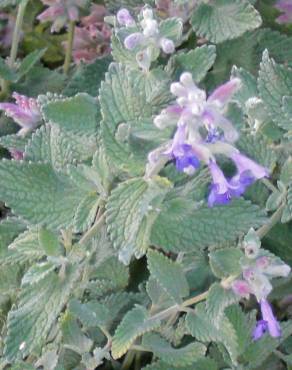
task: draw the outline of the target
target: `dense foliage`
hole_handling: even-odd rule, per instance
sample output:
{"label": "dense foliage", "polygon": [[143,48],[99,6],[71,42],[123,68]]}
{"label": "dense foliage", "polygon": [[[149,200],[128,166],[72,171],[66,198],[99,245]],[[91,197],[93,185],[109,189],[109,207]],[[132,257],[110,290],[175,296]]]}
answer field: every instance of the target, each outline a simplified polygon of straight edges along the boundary
{"label": "dense foliage", "polygon": [[1,81],[0,154],[0,331],[0,370],[92,370],[97,369],[132,370],[203,370],[292,369],[292,291],[290,267],[292,255],[292,0],[286,0],[122,0],[118,1],[56,0],[0,0],[0,77]]}

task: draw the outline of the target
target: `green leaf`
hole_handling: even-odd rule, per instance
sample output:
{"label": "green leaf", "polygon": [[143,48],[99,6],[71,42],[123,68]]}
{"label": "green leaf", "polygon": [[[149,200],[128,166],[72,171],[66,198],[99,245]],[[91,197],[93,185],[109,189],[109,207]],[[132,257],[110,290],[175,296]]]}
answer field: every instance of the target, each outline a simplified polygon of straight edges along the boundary
{"label": "green leaf", "polygon": [[170,39],[175,42],[173,43],[177,43],[181,40],[183,28],[183,23],[181,19],[173,17],[174,18],[167,18],[166,20],[162,20],[159,25],[159,27],[160,35],[166,38]]}
{"label": "green leaf", "polygon": [[181,303],[183,297],[189,296],[189,288],[182,266],[177,262],[171,260],[162,254],[156,251],[150,250],[147,255],[148,268],[152,277],[155,278],[165,291],[173,298],[176,303]]}
{"label": "green leaf", "polygon": [[281,222],[286,223],[284,222],[289,222],[292,218],[292,184],[291,182],[287,190],[287,200],[285,208],[284,208],[281,220]]}
{"label": "green leaf", "polygon": [[159,113],[161,107],[168,102],[170,97],[168,87],[169,82],[166,75],[160,70],[152,70],[147,76],[142,72],[138,70],[132,70],[120,64],[111,63],[109,70],[105,77],[105,81],[101,83],[100,96],[100,101],[103,118],[113,132],[120,123],[127,123],[131,125],[141,125],[145,119],[149,120],[153,114]]}
{"label": "green leaf", "polygon": [[99,115],[99,111],[97,101],[92,97],[85,93],[79,93],[73,97],[56,100],[54,100],[42,106],[42,112],[45,120],[57,125],[61,128],[78,135],[84,135],[88,136],[92,135],[96,135],[98,129]]}
{"label": "green leaf", "polygon": [[215,61],[216,55],[216,47],[213,45],[203,45],[187,52],[181,53],[174,57],[175,61],[177,65],[176,72],[176,76],[178,77],[184,72],[192,72],[193,80],[197,83],[201,82],[206,75],[208,71],[213,65]]}
{"label": "green leaf", "polygon": [[273,150],[272,145],[264,136],[259,133],[252,135],[245,135],[242,133],[236,145],[238,149],[252,159],[253,159],[260,164],[272,170],[273,170],[276,164],[277,156],[276,152]]}
{"label": "green leaf", "polygon": [[259,27],[262,23],[260,15],[250,3],[246,0],[217,0],[216,2],[209,4],[202,3],[194,13],[191,19],[191,23],[196,33],[200,36],[206,38],[211,42],[218,43],[241,36],[245,32]]}
{"label": "green leaf", "polygon": [[242,269],[240,264],[240,260],[244,255],[242,251],[238,248],[227,248],[211,251],[209,255],[210,264],[212,271],[216,277],[220,278],[224,278],[233,275],[239,275]]}
{"label": "green leaf", "polygon": [[60,244],[58,238],[55,233],[44,228],[40,228],[38,238],[39,236],[39,242],[41,246],[44,250],[47,256],[59,256],[61,253],[61,249]]}
{"label": "green leaf", "polygon": [[191,365],[189,366],[180,366],[176,367],[162,361],[158,361],[149,365],[148,365],[141,370],[218,370],[218,368],[215,361],[212,359],[206,357],[201,359],[200,359]]}
{"label": "green leaf", "polygon": [[246,104],[245,106],[246,101],[252,97],[254,97],[258,96],[257,83],[256,78],[249,72],[243,68],[237,68],[235,65],[232,70],[232,77],[241,79],[241,85],[240,89],[236,92],[233,98],[235,100],[239,102],[241,107],[245,112],[246,110]]}
{"label": "green leaf", "polygon": [[74,214],[79,204],[85,195],[84,191],[74,185],[68,176],[62,173],[55,172],[50,165],[45,164],[20,162],[3,160],[0,164],[0,197],[17,214],[33,224],[38,224],[45,225],[49,228],[61,229],[72,224]]}
{"label": "green leaf", "polygon": [[32,136],[25,148],[24,158],[29,161],[51,163],[54,168],[59,169],[65,168],[69,164],[76,164],[84,161],[92,157],[97,147],[96,137],[89,137],[85,135],[78,135],[60,128],[59,126],[47,124],[40,127]]}
{"label": "green leaf", "polygon": [[[117,188],[113,190],[108,200],[106,208],[106,221],[109,234],[115,249],[119,249],[120,257],[123,261],[127,262],[133,253],[140,258],[146,251],[148,247],[147,238],[139,231],[142,226],[144,233],[147,229],[150,234],[150,229],[145,228],[143,221],[147,216],[151,215],[155,218],[158,214],[153,205],[157,208],[162,201],[169,188],[170,184],[166,179],[156,177],[157,179],[147,181],[141,178],[137,178],[126,181],[120,184]],[[155,221],[151,218],[151,224]],[[146,239],[146,245],[144,242]]]}
{"label": "green leaf", "polygon": [[29,136],[27,136],[23,137],[16,134],[10,134],[12,135],[7,135],[0,137],[0,145],[9,150],[13,149],[21,151],[23,151],[25,150],[25,146],[27,143],[29,139]]}
{"label": "green leaf", "polygon": [[288,185],[292,182],[292,157],[289,157],[285,162],[281,170],[280,181],[287,186]]}
{"label": "green leaf", "polygon": [[103,80],[105,72],[107,71],[110,60],[110,58],[103,58],[101,59],[97,59],[94,63],[88,64],[81,64],[77,66],[76,70],[68,83],[64,89],[63,94],[67,96],[73,96],[78,93],[86,93],[92,96],[97,96],[100,86],[102,80]]}
{"label": "green leaf", "polygon": [[28,261],[33,261],[38,259],[45,255],[45,251],[41,247],[39,243],[38,236],[38,232],[35,230],[27,230],[19,235],[9,246],[8,251],[1,257],[0,264],[9,264],[24,263]]}
{"label": "green leaf", "polygon": [[223,317],[225,308],[238,301],[239,299],[231,289],[226,289],[222,287],[219,283],[213,283],[209,289],[207,298],[206,303],[206,307],[209,317],[214,325],[218,328],[220,327],[220,322]]}
{"label": "green leaf", "polygon": [[269,58],[269,54],[265,50],[260,67],[258,82],[258,87],[261,99],[263,100],[266,109],[273,121],[283,129],[288,130],[292,128],[291,122],[287,118],[283,110],[283,97],[286,95],[292,95],[292,71],[284,66],[277,64],[274,60]]}
{"label": "green leaf", "polygon": [[40,50],[36,50],[32,52],[25,56],[25,57],[22,61],[17,71],[17,79],[16,83],[19,80],[30,71],[33,66],[42,58],[46,51],[46,49],[42,49]]}
{"label": "green leaf", "polygon": [[206,351],[206,347],[202,344],[197,342],[195,343],[191,343],[185,346],[178,349],[173,347],[164,339],[155,333],[148,333],[143,336],[142,342],[142,346],[153,352],[155,356],[159,358],[164,362],[172,366],[179,367],[190,365],[192,364],[201,357],[204,357]]}
{"label": "green leaf", "polygon": [[251,334],[252,330],[252,326],[254,325],[254,320],[250,320],[244,313],[242,309],[239,305],[235,304],[234,305],[227,307],[225,311],[226,316],[229,320],[233,326],[236,332],[238,341],[238,352],[240,356],[249,345],[253,345],[252,340]]}
{"label": "green leaf", "polygon": [[136,339],[143,334],[159,327],[160,325],[160,320],[156,319],[152,319],[149,315],[147,311],[144,307],[136,305],[133,309],[126,314],[121,322],[117,328],[114,335],[112,343],[112,355],[114,359],[118,359],[125,354]]}
{"label": "green leaf", "polygon": [[213,342],[222,343],[226,348],[235,366],[237,364],[238,346],[237,336],[233,326],[229,320],[224,315],[221,319],[220,324],[217,329],[207,313],[204,303],[201,303],[196,306],[196,313],[187,313],[187,318],[186,320],[187,326],[192,336],[193,336],[198,340],[204,342]]}
{"label": "green leaf", "polygon": [[68,267],[66,271],[66,278],[62,279],[53,271],[46,275],[46,278],[40,280],[36,283],[32,285],[28,284],[22,287],[18,305],[9,312],[8,319],[8,333],[5,342],[5,346],[4,355],[9,362],[14,361],[18,356],[25,357],[38,347],[43,345],[46,338],[53,324],[63,308],[69,297],[71,290],[79,277],[79,273],[71,267]]}
{"label": "green leaf", "polygon": [[81,303],[75,299],[70,301],[68,309],[73,314],[79,319],[83,326],[87,328],[98,326],[106,326],[106,322],[110,319],[112,314],[108,307],[103,303],[95,302]]}
{"label": "green leaf", "polygon": [[80,354],[87,352],[89,352],[93,344],[93,341],[87,337],[85,335],[82,331],[73,315],[66,311],[66,313],[62,316],[60,325],[62,333],[62,342],[71,349]]}
{"label": "green leaf", "polygon": [[106,155],[107,164],[113,172],[113,167],[117,170],[128,173],[134,176],[142,175],[145,170],[145,164],[138,159],[134,158],[131,152],[124,144],[117,141],[114,134],[110,129],[104,120],[101,124],[101,133],[102,147],[104,152]]}
{"label": "green leaf", "polygon": [[180,252],[184,251],[189,252],[215,244],[235,240],[239,235],[248,231],[250,227],[257,227],[261,225],[265,222],[264,212],[258,207],[243,199],[235,200],[228,205],[220,206],[216,206],[212,208],[204,207],[195,210],[195,204],[185,200],[184,198],[177,197],[172,199],[168,199],[160,206],[161,210],[152,228],[151,241],[156,246],[162,248],[166,251]]}
{"label": "green leaf", "polygon": [[56,94],[61,92],[63,88],[65,82],[66,76],[56,70],[52,70],[41,66],[35,66],[28,71],[23,82],[19,82],[12,84],[11,89],[17,91],[18,93],[32,97],[37,97],[41,94],[47,94],[49,91]]}
{"label": "green leaf", "polygon": [[0,77],[5,80],[8,81],[13,81],[16,79],[16,75],[15,72],[12,71],[6,63],[4,59],[0,57]]}
{"label": "green leaf", "polygon": [[77,209],[76,212],[74,219],[74,230],[77,232],[83,232],[87,230],[93,223],[96,217],[98,208],[100,204],[100,200],[96,193],[90,193],[82,200]]}
{"label": "green leaf", "polygon": [[36,284],[43,279],[44,279],[61,264],[57,263],[51,262],[39,262],[41,263],[34,264],[30,267],[23,277],[22,282],[22,288],[26,285],[31,285]]}
{"label": "green leaf", "polygon": [[20,220],[16,218],[9,217],[0,221],[0,256],[1,258],[2,254],[6,255],[8,245],[22,232],[26,229],[26,224]]}
{"label": "green leaf", "polygon": [[100,263],[95,269],[93,268],[90,275],[90,282],[94,287],[95,291],[95,295],[103,295],[106,293],[123,289],[128,285],[129,275],[129,271],[128,267],[118,260],[116,256],[112,256],[104,260],[102,263]]}

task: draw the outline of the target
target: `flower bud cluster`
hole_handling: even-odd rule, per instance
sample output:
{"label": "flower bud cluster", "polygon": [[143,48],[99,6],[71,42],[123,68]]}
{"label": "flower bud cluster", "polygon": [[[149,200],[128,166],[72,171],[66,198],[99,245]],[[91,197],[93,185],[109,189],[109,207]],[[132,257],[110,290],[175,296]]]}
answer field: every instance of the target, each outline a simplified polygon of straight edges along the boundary
{"label": "flower bud cluster", "polygon": [[[117,15],[117,21],[120,26],[127,29],[127,36],[125,37],[123,42],[126,49],[136,51],[136,59],[139,66],[144,70],[148,70],[152,62],[158,58],[161,49],[166,54],[172,54],[175,50],[175,44],[172,39],[164,36],[161,31],[160,22],[155,18],[153,10],[146,5],[141,11],[138,17],[137,23],[127,9],[120,9]],[[181,32],[182,30],[182,22],[180,19],[181,25]]]}

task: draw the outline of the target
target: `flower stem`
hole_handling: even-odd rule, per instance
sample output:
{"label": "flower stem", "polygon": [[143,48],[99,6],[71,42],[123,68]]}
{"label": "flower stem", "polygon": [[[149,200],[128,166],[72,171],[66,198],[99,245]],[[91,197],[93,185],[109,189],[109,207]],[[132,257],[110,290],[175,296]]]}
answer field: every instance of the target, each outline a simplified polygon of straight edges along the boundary
{"label": "flower stem", "polygon": [[271,181],[266,178],[264,178],[261,180],[264,185],[270,190],[273,192],[277,192],[278,190],[273,184]]}
{"label": "flower stem", "polygon": [[282,204],[277,210],[271,217],[266,224],[259,228],[256,232],[259,237],[260,238],[262,239],[280,220],[282,216],[283,211],[285,207],[285,204]]}
{"label": "flower stem", "polygon": [[[19,5],[18,7],[17,16],[14,28],[12,42],[8,64],[12,70],[15,66],[15,62],[17,57],[18,49],[23,21],[25,10],[29,0],[22,0]],[[2,79],[1,82],[2,97],[7,96],[9,92],[9,89],[10,85],[9,81]]]}
{"label": "flower stem", "polygon": [[74,21],[70,21],[68,27],[68,42],[66,50],[65,58],[63,68],[64,74],[68,75],[69,70],[72,56],[73,43],[74,37],[75,23]]}
{"label": "flower stem", "polygon": [[81,239],[80,238],[79,244],[86,244],[89,240],[95,236],[97,232],[103,224],[105,219],[105,217],[103,213],[96,221],[92,227],[85,233]]}

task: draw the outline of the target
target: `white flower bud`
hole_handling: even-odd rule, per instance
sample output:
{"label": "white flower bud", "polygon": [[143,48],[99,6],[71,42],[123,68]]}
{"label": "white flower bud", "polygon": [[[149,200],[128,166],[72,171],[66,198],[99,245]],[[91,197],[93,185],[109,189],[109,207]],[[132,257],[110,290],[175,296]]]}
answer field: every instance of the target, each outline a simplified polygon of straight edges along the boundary
{"label": "white flower bud", "polygon": [[174,82],[176,83],[172,83],[170,87],[170,90],[172,94],[180,97],[181,96],[185,97],[187,96],[187,92],[186,88],[179,83],[180,82]]}
{"label": "white flower bud", "polygon": [[186,87],[193,87],[194,85],[193,79],[192,78],[192,74],[188,72],[185,72],[181,74],[180,78],[180,82]]}
{"label": "white flower bud", "polygon": [[152,9],[151,9],[147,7],[148,8],[143,9],[142,14],[144,19],[146,20],[150,19],[153,19],[153,13]]}
{"label": "white flower bud", "polygon": [[165,38],[162,38],[160,42],[161,47],[164,53],[165,52],[166,54],[170,54],[174,52],[175,50],[175,46],[173,41],[169,39]]}

